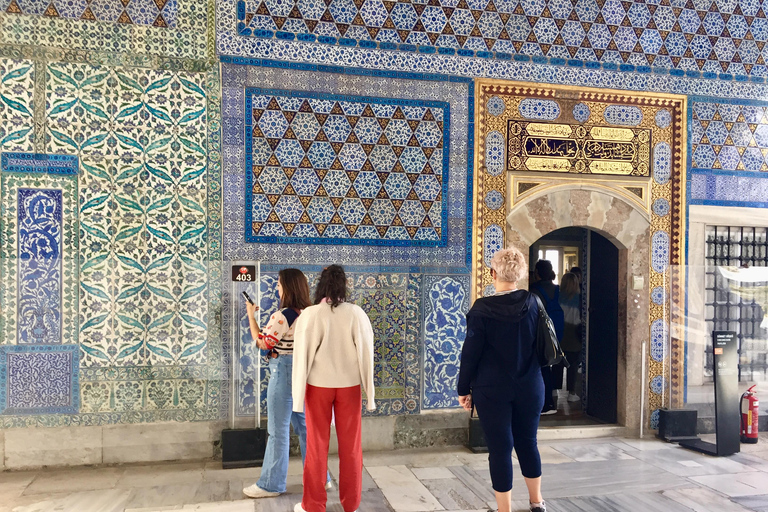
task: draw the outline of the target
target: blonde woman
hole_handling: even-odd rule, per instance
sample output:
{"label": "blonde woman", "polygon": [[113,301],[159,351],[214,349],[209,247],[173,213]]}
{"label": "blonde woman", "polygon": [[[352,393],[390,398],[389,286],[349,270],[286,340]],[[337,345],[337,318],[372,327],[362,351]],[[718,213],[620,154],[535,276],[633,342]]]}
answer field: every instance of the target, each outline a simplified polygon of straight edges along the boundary
{"label": "blonde woman", "polygon": [[499,512],[510,512],[512,505],[512,448],[516,451],[520,467],[528,490],[531,512],[547,512],[541,493],[541,460],[537,445],[537,432],[545,391],[536,350],[536,339],[539,309],[537,301],[531,293],[517,288],[517,283],[527,272],[524,255],[515,248],[497,251],[491,261],[491,274],[496,291],[495,295],[478,299],[467,315],[467,333],[462,352],[458,389],[460,404],[469,411],[475,405],[487,441],[491,478]]}

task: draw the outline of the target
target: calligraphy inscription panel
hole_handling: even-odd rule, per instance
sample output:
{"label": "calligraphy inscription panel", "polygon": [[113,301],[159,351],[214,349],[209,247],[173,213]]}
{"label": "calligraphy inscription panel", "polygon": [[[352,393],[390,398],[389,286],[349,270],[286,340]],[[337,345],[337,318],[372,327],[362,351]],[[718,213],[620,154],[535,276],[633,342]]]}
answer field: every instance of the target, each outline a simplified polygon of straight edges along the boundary
{"label": "calligraphy inscription panel", "polygon": [[515,120],[508,120],[508,169],[512,171],[534,171],[647,177],[650,175],[651,143],[651,129],[545,123]]}

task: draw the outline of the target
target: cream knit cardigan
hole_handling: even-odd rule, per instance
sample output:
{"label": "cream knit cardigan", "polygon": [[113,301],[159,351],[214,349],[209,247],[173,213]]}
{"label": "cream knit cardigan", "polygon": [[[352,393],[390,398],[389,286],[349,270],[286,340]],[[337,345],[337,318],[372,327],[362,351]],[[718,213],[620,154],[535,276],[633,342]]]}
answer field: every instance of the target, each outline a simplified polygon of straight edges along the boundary
{"label": "cream knit cardigan", "polygon": [[306,384],[326,388],[341,388],[361,385],[367,397],[367,409],[371,411],[375,410],[373,331],[369,318],[359,306],[345,302],[332,309],[329,303],[323,302],[305,309],[296,321],[294,339],[292,384],[293,410],[297,412],[304,412]]}

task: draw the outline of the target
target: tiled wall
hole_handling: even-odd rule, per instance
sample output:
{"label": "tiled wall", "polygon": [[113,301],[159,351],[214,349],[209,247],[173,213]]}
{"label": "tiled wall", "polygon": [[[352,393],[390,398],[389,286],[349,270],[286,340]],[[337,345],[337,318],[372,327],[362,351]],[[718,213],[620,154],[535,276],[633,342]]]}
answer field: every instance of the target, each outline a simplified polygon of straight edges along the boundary
{"label": "tiled wall", "polygon": [[[269,294],[278,268],[300,266],[312,279],[327,262],[343,263],[349,267],[354,299],[368,310],[377,331],[378,414],[399,414],[457,405],[453,389],[469,297],[475,77],[689,95],[689,200],[694,203],[768,206],[768,189],[760,178],[768,168],[765,108],[768,26],[762,2],[661,0],[657,2],[493,0],[288,2],[239,0],[144,2],[0,1],[0,149],[3,153],[1,238],[3,310],[16,312],[0,319],[0,427],[221,419],[227,415],[231,301],[222,272],[231,260],[258,259],[264,261],[264,309],[277,307]],[[10,293],[37,284],[18,242],[46,235],[61,260],[45,259],[43,295]],[[239,342],[237,414],[252,414],[254,403],[252,348],[245,334]],[[50,154],[77,156],[77,175],[55,174],[60,165]],[[66,378],[36,385],[29,377],[42,368],[60,370]],[[19,402],[21,389],[34,389],[25,403]]]}

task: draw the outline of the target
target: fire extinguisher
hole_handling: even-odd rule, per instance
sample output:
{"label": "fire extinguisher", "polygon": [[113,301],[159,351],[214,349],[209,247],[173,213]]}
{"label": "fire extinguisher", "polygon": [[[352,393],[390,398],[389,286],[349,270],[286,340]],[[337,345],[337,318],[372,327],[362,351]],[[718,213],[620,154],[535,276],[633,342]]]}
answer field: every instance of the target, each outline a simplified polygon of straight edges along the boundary
{"label": "fire extinguisher", "polygon": [[757,444],[758,440],[759,402],[756,391],[755,392],[756,384],[747,390],[741,397],[740,403],[741,415],[741,443]]}

